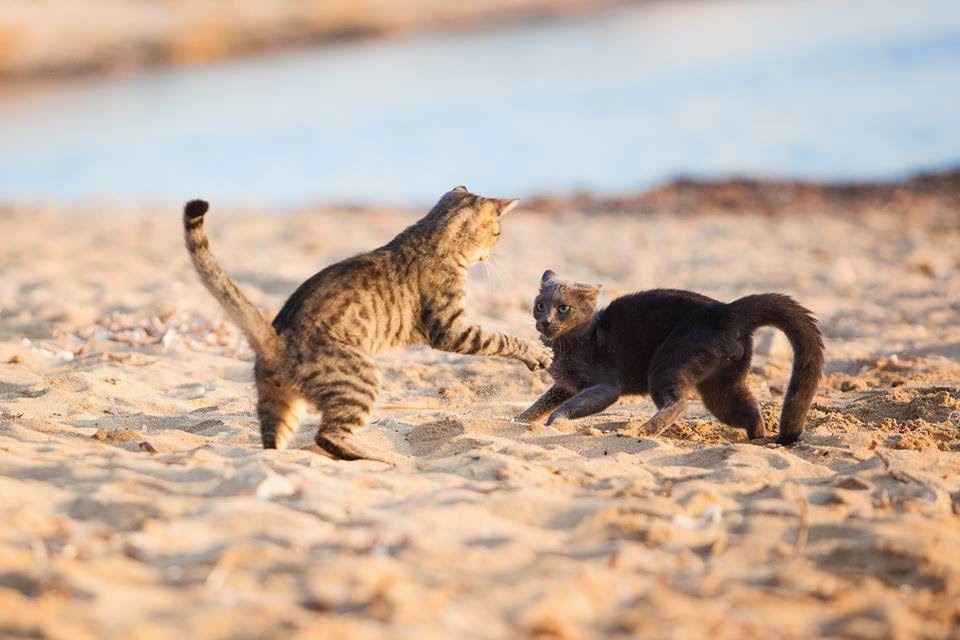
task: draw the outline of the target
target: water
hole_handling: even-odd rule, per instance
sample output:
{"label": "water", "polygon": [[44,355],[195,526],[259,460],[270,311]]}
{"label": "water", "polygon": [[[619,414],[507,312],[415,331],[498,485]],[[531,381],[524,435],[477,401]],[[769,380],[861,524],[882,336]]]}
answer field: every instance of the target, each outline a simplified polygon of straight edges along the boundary
{"label": "water", "polygon": [[197,195],[228,202],[288,206],[314,201],[426,203],[452,185],[463,183],[480,192],[506,196],[583,188],[607,192],[639,188],[675,175],[722,176],[736,174],[840,179],[895,177],[917,170],[960,163],[960,4],[954,0],[783,0],[727,0],[653,3],[573,21],[352,43],[202,67],[150,71],[130,77],[67,82],[42,89],[0,93],[0,199],[71,201],[92,198],[178,201]]}

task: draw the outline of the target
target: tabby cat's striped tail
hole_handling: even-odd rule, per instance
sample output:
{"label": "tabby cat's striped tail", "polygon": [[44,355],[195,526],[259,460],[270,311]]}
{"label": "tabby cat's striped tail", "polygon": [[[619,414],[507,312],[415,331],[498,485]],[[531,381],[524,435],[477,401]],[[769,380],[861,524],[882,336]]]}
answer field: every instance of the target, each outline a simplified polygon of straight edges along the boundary
{"label": "tabby cat's striped tail", "polygon": [[209,242],[203,227],[204,216],[209,208],[208,202],[201,200],[192,200],[185,205],[183,217],[186,248],[190,254],[192,262],[205,286],[218,301],[232,320],[241,328],[258,357],[268,362],[274,359],[282,347],[281,339],[273,328],[226,274],[222,270],[209,248]]}

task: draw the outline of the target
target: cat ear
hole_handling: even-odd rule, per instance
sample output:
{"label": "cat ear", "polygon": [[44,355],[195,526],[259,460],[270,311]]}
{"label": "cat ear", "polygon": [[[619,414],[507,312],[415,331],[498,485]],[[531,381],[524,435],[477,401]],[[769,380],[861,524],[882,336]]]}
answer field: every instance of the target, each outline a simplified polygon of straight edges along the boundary
{"label": "cat ear", "polygon": [[467,187],[463,185],[457,185],[449,192],[459,194],[464,194],[469,193],[469,191]]}
{"label": "cat ear", "polygon": [[557,275],[553,270],[547,269],[542,275],[541,279],[541,283],[544,284],[551,280],[556,279]]}
{"label": "cat ear", "polygon": [[592,303],[596,301],[599,293],[603,286],[599,284],[585,284],[577,283],[576,288],[577,292],[582,295],[584,299],[588,300]]}
{"label": "cat ear", "polygon": [[502,216],[504,214],[510,211],[516,207],[519,203],[519,199],[501,199],[497,201],[498,215]]}

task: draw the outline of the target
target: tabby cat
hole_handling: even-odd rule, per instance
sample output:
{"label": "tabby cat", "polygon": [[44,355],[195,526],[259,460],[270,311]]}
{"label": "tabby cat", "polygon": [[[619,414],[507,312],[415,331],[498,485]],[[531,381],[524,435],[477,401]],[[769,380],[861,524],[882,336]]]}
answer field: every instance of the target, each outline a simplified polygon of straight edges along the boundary
{"label": "tabby cat", "polygon": [[727,304],[690,291],[658,289],[618,297],[604,309],[595,310],[600,286],[563,281],[551,270],[544,272],[533,312],[542,341],[553,349],[555,358],[548,370],[556,383],[517,419],[530,422],[550,413],[547,425],[560,418],[578,418],[599,412],[616,402],[622,394],[650,394],[659,411],[640,430],[647,433],[658,433],[670,426],[683,412],[687,395],[696,389],[707,408],[723,423],[745,429],[750,440],[764,435],[764,423],[756,400],[745,383],[751,360],[753,331],[768,324],[785,332],[794,350],[793,372],[785,395],[777,442],[784,445],[797,441],[821,377],[824,359],[821,334],[811,313],[786,295],[772,293],[748,296]]}
{"label": "tabby cat", "polygon": [[322,412],[322,421],[315,439],[318,446],[337,459],[350,460],[369,457],[352,437],[353,431],[367,422],[380,389],[379,371],[370,356],[394,347],[422,344],[455,353],[513,358],[535,370],[549,366],[552,355],[547,347],[468,324],[463,317],[467,267],[487,259],[500,234],[500,217],[515,207],[518,201],[481,197],[459,186],[445,194],[427,215],[382,247],[329,266],[307,280],[287,300],[271,326],[225,274],[211,252],[202,224],[209,205],[200,199],[188,202],[183,213],[186,246],[202,282],[245,334],[256,356],[254,373],[258,395],[257,409],[264,448],[284,448],[295,434],[305,404]]}

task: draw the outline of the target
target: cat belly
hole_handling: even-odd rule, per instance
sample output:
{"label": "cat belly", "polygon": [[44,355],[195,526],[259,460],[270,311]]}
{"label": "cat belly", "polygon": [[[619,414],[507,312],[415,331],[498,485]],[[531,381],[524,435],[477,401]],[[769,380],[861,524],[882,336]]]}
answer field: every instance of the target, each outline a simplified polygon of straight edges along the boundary
{"label": "cat belly", "polygon": [[642,380],[637,380],[621,382],[622,393],[626,395],[648,395],[649,391],[646,377]]}
{"label": "cat belly", "polygon": [[584,370],[566,367],[552,367],[548,370],[556,385],[571,393],[575,394],[588,388],[598,385],[612,385],[623,389],[615,372],[609,371]]}

